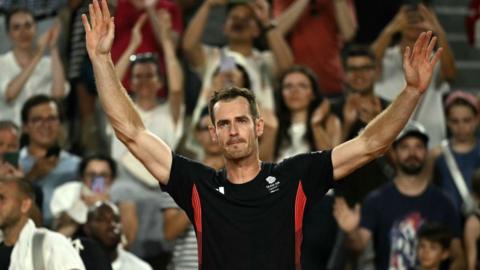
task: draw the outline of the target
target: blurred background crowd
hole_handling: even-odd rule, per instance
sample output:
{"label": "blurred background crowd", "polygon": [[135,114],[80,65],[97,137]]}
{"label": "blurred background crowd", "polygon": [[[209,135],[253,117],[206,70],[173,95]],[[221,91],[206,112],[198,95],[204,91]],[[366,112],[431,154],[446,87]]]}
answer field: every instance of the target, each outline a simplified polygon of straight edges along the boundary
{"label": "blurred background crowd", "polygon": [[[422,31],[433,31],[444,50],[430,85],[407,127],[396,140],[388,154],[371,162],[339,183],[304,216],[302,259],[303,269],[480,269],[478,242],[480,238],[480,144],[478,139],[480,74],[480,0],[471,0],[109,0],[109,5],[115,17],[115,39],[112,51],[116,72],[128,91],[147,128],[162,139],[176,152],[218,169],[223,167],[222,151],[209,136],[208,98],[214,91],[231,86],[243,87],[255,92],[265,124],[265,134],[260,138],[261,160],[275,163],[298,153],[328,149],[354,137],[392,102],[405,85],[402,67],[402,54],[407,46],[411,47]],[[81,15],[88,12],[88,0],[0,0],[0,176],[16,176],[32,184],[35,192],[35,205],[28,214],[38,227],[46,227],[71,239],[88,269],[198,269],[196,237],[188,218],[169,196],[161,191],[155,179],[115,136],[99,104],[91,65],[87,55]],[[7,230],[9,217],[2,217],[0,207],[0,230]],[[105,264],[88,265],[93,257],[104,257]],[[1,243],[0,257],[9,255],[7,245]]]}

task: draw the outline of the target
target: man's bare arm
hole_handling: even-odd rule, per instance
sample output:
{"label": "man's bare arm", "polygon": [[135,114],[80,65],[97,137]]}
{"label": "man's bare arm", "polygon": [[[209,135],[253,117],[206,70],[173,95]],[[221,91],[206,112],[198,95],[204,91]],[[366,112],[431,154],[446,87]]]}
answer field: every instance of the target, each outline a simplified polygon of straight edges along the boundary
{"label": "man's bare arm", "polygon": [[346,142],[334,148],[332,155],[332,160],[334,171],[334,179],[341,179],[371,160],[383,154],[389,147],[406,124],[423,94],[429,86],[435,64],[440,60],[442,48],[437,51],[433,57],[431,56],[435,46],[436,41],[436,37],[432,37],[432,32],[427,32],[420,35],[415,44],[413,49],[407,48],[405,51],[403,61],[403,68],[405,75],[406,87],[387,109],[370,122],[362,133],[354,139]]}
{"label": "man's bare arm", "polygon": [[171,150],[162,140],[151,133],[146,129],[138,113],[135,109],[131,100],[116,75],[110,52],[114,37],[114,24],[113,19],[110,15],[106,1],[102,1],[101,8],[97,0],[93,0],[93,4],[89,5],[90,20],[90,24],[85,14],[82,18],[86,33],[87,50],[93,66],[97,87],[102,105],[117,136],[128,148],[162,184],[167,184],[169,177],[172,160]]}

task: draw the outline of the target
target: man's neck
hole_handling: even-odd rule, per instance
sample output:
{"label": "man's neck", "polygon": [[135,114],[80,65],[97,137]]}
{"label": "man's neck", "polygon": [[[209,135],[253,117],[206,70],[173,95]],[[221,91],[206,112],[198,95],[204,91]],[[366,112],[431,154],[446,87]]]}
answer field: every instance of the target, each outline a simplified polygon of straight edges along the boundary
{"label": "man's neck", "polygon": [[399,171],[398,175],[397,176],[394,180],[394,184],[403,195],[410,196],[417,196],[423,193],[427,187],[428,186],[428,182],[426,178],[420,174],[416,175],[408,175]]}
{"label": "man's neck", "polygon": [[439,265],[431,267],[420,267],[419,270],[439,270],[440,266],[439,268]]}
{"label": "man's neck", "polygon": [[300,110],[296,111],[293,111],[291,115],[291,122],[293,123],[297,123],[306,122],[308,117],[308,111],[306,110]]}
{"label": "man's neck", "polygon": [[222,154],[214,155],[206,153],[203,159],[203,164],[205,164],[205,165],[213,168],[216,170],[218,170],[224,167],[224,160]]}
{"label": "man's neck", "polygon": [[36,158],[40,158],[45,156],[47,152],[48,148],[46,148],[42,146],[30,143],[28,146],[28,153]]}
{"label": "man's neck", "polygon": [[228,48],[232,51],[239,53],[245,57],[248,57],[252,55],[253,53],[253,46],[252,42],[248,42],[232,41],[228,43]]}
{"label": "man's neck", "polygon": [[17,241],[22,230],[28,221],[28,217],[21,217],[19,221],[14,224],[14,225],[7,228],[3,229],[4,241],[3,241],[6,246],[14,246]]}
{"label": "man's neck", "polygon": [[148,111],[153,109],[158,105],[156,97],[153,98],[137,98],[135,101],[136,105],[140,108],[146,111]]}
{"label": "man's neck", "polygon": [[238,160],[229,160],[225,159],[225,166],[227,174],[228,180],[232,183],[237,184],[241,184],[246,183],[252,180],[257,176],[261,169],[260,162],[258,155],[252,155],[244,159]]}
{"label": "man's neck", "polygon": [[111,247],[104,247],[104,250],[111,263],[113,263],[118,257],[118,252],[117,247],[109,248]]}
{"label": "man's neck", "polygon": [[474,135],[473,137],[463,139],[457,138],[452,138],[450,141],[452,148],[456,153],[467,153],[471,151],[475,148],[477,141]]}

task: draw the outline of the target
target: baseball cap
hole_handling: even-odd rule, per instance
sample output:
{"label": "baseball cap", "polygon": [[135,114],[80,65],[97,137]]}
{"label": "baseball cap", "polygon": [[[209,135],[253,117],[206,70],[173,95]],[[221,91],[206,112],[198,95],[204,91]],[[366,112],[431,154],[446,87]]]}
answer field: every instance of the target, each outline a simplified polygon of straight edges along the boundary
{"label": "baseball cap", "polygon": [[425,144],[426,145],[428,145],[429,138],[425,128],[422,124],[419,123],[414,121],[411,121],[407,123],[407,124],[397,137],[393,144],[395,146],[402,140],[407,137],[409,137],[413,136],[421,139]]}

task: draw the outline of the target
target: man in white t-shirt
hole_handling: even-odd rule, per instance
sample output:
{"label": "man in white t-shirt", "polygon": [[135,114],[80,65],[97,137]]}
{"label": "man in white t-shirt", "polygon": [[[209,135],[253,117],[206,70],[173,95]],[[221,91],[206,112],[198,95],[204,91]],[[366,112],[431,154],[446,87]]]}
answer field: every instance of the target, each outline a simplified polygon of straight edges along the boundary
{"label": "man in white t-shirt", "polygon": [[30,183],[22,178],[5,177],[0,177],[0,196],[1,200],[0,209],[0,269],[15,269],[30,270],[39,269],[33,265],[43,265],[42,269],[55,270],[84,270],[85,268],[80,257],[66,238],[58,233],[43,229],[36,228],[34,222],[29,218],[35,199],[35,193]]}

